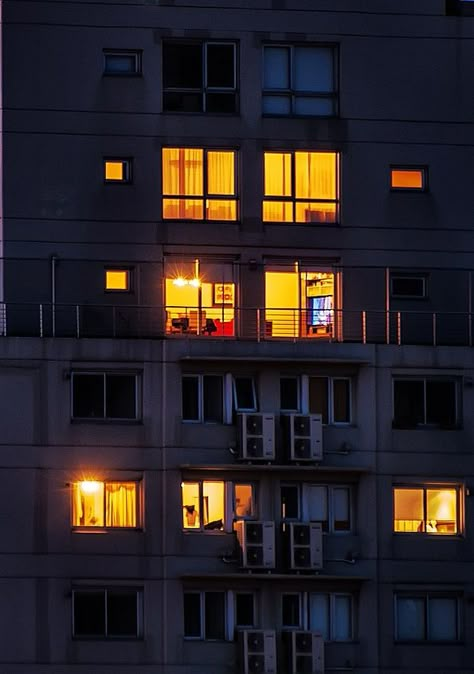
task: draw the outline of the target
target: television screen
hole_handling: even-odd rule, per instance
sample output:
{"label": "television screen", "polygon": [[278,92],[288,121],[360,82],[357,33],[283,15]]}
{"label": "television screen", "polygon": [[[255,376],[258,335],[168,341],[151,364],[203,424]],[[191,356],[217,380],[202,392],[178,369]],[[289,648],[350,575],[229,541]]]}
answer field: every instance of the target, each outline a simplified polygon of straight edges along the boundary
{"label": "television screen", "polygon": [[332,308],[332,296],[330,295],[324,296],[312,297],[308,298],[309,303],[310,321],[310,325],[327,325],[333,323]]}

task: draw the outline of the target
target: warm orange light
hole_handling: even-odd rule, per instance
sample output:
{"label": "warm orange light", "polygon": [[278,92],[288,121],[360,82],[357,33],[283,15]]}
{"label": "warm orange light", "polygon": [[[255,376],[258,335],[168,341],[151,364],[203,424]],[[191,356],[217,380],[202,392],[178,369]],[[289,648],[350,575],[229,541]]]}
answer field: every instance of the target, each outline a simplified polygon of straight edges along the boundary
{"label": "warm orange light", "polygon": [[173,285],[180,287],[187,285],[187,281],[185,278],[181,277],[178,277],[172,280]]}
{"label": "warm orange light", "polygon": [[128,290],[128,270],[106,270],[106,290],[122,290],[124,291]]}
{"label": "warm orange light", "polygon": [[124,181],[124,163],[121,161],[105,161],[105,179],[112,181]]}
{"label": "warm orange light", "polygon": [[80,488],[84,493],[89,494],[97,493],[100,489],[102,484],[101,482],[93,481],[84,481],[80,482]]}
{"label": "warm orange light", "polygon": [[391,187],[395,189],[423,189],[424,185],[424,173],[423,169],[391,169]]}

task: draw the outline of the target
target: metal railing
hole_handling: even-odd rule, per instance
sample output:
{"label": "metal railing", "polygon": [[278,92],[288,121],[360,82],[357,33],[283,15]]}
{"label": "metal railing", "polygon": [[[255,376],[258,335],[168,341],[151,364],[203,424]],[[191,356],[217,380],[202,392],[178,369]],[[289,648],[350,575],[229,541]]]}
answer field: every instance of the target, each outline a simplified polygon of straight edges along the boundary
{"label": "metal railing", "polygon": [[473,346],[473,313],[459,312],[397,311],[340,309],[331,311],[321,323],[311,323],[309,311],[289,308],[250,308],[234,307],[221,310],[214,307],[177,307],[91,304],[87,305],[4,303],[0,305],[0,336],[72,337],[77,338],[173,338],[227,340],[231,339],[260,341],[277,340],[296,342],[303,340],[334,342],[350,342],[366,344]]}

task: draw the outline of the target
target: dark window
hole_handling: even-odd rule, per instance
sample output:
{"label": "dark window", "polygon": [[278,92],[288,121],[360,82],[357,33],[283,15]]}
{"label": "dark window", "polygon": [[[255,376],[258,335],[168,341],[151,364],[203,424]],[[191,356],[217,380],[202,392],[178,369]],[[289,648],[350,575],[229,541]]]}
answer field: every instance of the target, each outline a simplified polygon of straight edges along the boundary
{"label": "dark window", "polygon": [[184,593],[184,633],[185,637],[200,638],[201,634],[201,615],[200,611],[201,603],[201,596],[197,593]]}
{"label": "dark window", "polygon": [[165,42],[163,46],[163,110],[169,112],[190,112],[233,113],[237,112],[236,55],[236,47],[234,43],[225,43],[209,42],[199,43]]}
{"label": "dark window", "polygon": [[295,485],[281,485],[281,515],[282,519],[299,519],[299,488]]}
{"label": "dark window", "polygon": [[391,293],[392,297],[409,298],[426,298],[426,276],[398,276],[391,275]]}
{"label": "dark window", "polygon": [[444,428],[454,428],[458,422],[456,394],[457,386],[454,380],[428,379],[417,380],[413,379],[395,379],[393,384],[394,406],[393,426],[399,428],[414,428],[420,425],[434,425]]}
{"label": "dark window", "polygon": [[243,627],[252,627],[255,625],[254,604],[254,595],[251,593],[237,593],[235,596],[236,616],[235,623],[236,621],[236,626]]}
{"label": "dark window", "polygon": [[450,593],[443,594],[422,592],[411,595],[395,595],[396,619],[396,641],[404,641],[454,642],[460,640],[460,598]]}
{"label": "dark window", "polygon": [[346,379],[332,379],[333,405],[333,419],[334,423],[348,423],[351,421],[350,398],[350,380]]}
{"label": "dark window", "polygon": [[72,418],[93,419],[115,419],[132,420],[137,418],[137,374],[96,373],[81,373],[75,372],[72,376]]}
{"label": "dark window", "polygon": [[205,640],[224,640],[226,620],[225,611],[225,592],[184,592],[184,635],[188,638],[197,638]]}
{"label": "dark window", "polygon": [[280,410],[286,410],[299,411],[299,381],[297,377],[282,377],[280,380]]}
{"label": "dark window", "polygon": [[322,415],[322,420],[323,424],[334,423],[351,423],[351,390],[350,379],[346,378],[314,377],[309,377],[309,409],[310,413],[318,413]]}
{"label": "dark window", "polygon": [[223,419],[223,381],[221,376],[203,376],[203,421],[210,422],[222,423]]}
{"label": "dark window", "polygon": [[223,640],[225,637],[225,592],[206,592],[204,596],[205,598],[205,639],[214,640]]}
{"label": "dark window", "polygon": [[223,423],[223,378],[219,375],[185,375],[182,379],[182,412],[184,421],[197,421],[213,423]]}
{"label": "dark window", "polygon": [[282,597],[282,623],[283,627],[300,627],[301,623],[300,598],[299,594],[284,594]]}
{"label": "dark window", "polygon": [[73,633],[75,637],[116,638],[137,638],[139,634],[139,605],[140,591],[132,589],[118,589],[82,590],[73,590]]}
{"label": "dark window", "polygon": [[137,75],[141,74],[141,51],[137,50],[104,50],[104,75],[123,76]]}
{"label": "dark window", "polygon": [[255,383],[253,377],[234,377],[234,406],[236,411],[256,411],[257,409]]}
{"label": "dark window", "polygon": [[199,377],[190,377],[184,376],[182,379],[182,410],[183,420],[195,421],[199,421]]}

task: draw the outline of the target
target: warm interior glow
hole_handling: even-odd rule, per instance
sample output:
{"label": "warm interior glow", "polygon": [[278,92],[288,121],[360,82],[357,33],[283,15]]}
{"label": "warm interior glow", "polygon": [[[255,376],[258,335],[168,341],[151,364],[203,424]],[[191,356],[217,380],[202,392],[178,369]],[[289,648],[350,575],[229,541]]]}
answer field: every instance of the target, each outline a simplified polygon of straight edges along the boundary
{"label": "warm interior glow", "polygon": [[121,161],[105,161],[105,179],[112,181],[123,181],[125,177],[124,172],[124,163]]}
{"label": "warm interior glow", "polygon": [[198,529],[202,527],[209,530],[219,530],[223,529],[224,523],[224,482],[201,482],[202,493],[200,498],[200,483],[182,482],[182,490],[183,526],[186,529]]}
{"label": "warm interior glow", "polygon": [[100,491],[102,487],[102,483],[101,482],[91,481],[84,481],[80,483],[79,482],[80,490],[86,494],[92,494],[96,493]]}
{"label": "warm interior glow", "polygon": [[423,189],[423,183],[424,171],[421,169],[391,169],[391,187],[401,189]]}
{"label": "warm interior glow", "polygon": [[394,489],[394,531],[401,532],[424,532],[434,534],[453,534],[457,532],[457,489]]}
{"label": "warm interior glow", "polygon": [[137,527],[137,484],[133,482],[103,482],[87,480],[73,484],[72,521],[73,526],[80,527]]}
{"label": "warm interior glow", "polygon": [[253,515],[253,489],[252,485],[246,484],[236,484],[234,488],[235,500],[235,517],[248,517]]}
{"label": "warm interior glow", "polygon": [[129,272],[126,270],[106,270],[106,290],[121,290],[125,291],[129,289],[128,288]]}

